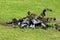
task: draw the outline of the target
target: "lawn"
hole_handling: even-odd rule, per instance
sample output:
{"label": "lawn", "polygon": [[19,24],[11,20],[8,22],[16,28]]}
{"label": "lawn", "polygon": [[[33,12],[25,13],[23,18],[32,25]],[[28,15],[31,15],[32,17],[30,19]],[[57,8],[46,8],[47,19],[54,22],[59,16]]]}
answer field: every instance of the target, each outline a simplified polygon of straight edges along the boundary
{"label": "lawn", "polygon": [[[46,13],[46,17],[53,17],[51,18],[56,17],[58,21],[59,19],[60,21],[60,0],[0,0],[0,23],[3,23],[8,22],[12,20],[12,18],[17,18],[17,19],[27,16],[27,12],[30,11],[37,14],[37,15],[41,15],[40,14],[44,8],[48,8],[54,10],[51,12],[47,11]],[[16,26],[11,26],[11,27],[0,25],[0,40],[60,40],[60,32],[59,32],[52,28],[50,28],[46,30],[41,29],[41,28],[33,30],[34,29],[20,29],[17,25],[15,29],[14,27]]]}

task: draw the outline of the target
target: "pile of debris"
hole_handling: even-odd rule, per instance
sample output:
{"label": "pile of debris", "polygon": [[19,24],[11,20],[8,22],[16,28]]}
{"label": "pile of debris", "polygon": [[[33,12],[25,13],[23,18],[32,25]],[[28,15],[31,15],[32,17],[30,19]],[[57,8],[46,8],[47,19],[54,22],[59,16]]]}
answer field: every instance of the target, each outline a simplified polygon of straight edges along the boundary
{"label": "pile of debris", "polygon": [[[13,21],[5,23],[5,25],[8,25],[6,26],[11,25],[16,25],[21,28],[29,28],[27,27],[35,29],[37,27],[41,27],[42,29],[46,29],[51,26],[47,24],[51,21],[56,21],[56,18],[45,18],[46,14],[45,12],[48,11],[52,12],[52,10],[47,8],[45,9],[44,9],[42,13],[41,12],[40,16],[35,15],[37,14],[31,13],[29,10],[27,14],[29,14],[27,16],[18,20],[15,18],[11,20]],[[58,25],[56,24],[55,23],[55,28],[59,30],[60,30]]]}

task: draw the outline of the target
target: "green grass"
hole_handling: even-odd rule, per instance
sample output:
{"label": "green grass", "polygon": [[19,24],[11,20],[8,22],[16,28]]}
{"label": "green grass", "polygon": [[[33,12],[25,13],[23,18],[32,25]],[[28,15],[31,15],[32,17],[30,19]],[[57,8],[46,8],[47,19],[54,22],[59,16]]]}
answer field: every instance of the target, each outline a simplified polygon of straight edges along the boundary
{"label": "green grass", "polygon": [[[60,0],[0,0],[0,23],[8,22],[11,21],[12,18],[17,18],[18,19],[26,16],[28,11],[30,11],[37,14],[38,15],[41,13],[44,8],[49,8],[53,10],[52,12],[46,12],[46,14],[47,16],[45,17],[56,17],[58,21],[60,18]],[[0,25],[0,40],[60,40],[60,32],[59,32],[54,29],[50,28],[47,30],[37,29],[33,30],[31,29],[19,29],[18,27],[14,28],[12,27],[8,27]]]}

